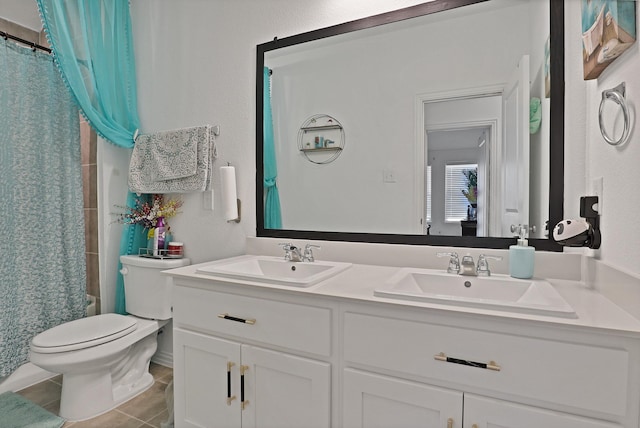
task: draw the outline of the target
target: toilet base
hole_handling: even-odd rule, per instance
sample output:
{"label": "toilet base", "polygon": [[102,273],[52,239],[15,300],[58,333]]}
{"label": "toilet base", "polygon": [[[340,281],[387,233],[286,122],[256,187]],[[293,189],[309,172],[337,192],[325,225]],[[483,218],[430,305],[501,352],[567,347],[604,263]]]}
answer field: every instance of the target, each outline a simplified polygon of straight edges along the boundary
{"label": "toilet base", "polygon": [[149,372],[150,360],[157,348],[157,342],[156,333],[148,336],[126,349],[124,355],[116,360],[114,365],[95,371],[84,373],[71,372],[63,374],[61,399],[59,415],[69,421],[79,421],[89,419],[109,411],[145,391],[153,385],[154,381],[153,377]]}

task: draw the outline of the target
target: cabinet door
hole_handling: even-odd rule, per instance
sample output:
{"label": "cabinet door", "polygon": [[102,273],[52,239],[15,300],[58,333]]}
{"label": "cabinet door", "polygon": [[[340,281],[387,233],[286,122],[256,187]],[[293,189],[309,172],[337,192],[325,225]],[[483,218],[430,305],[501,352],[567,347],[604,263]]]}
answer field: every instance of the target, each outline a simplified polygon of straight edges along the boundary
{"label": "cabinet door", "polygon": [[244,428],[295,428],[306,427],[328,428],[330,424],[330,381],[331,373],[329,364],[251,346],[242,345],[242,364],[247,367],[244,378],[244,387],[246,404],[242,413],[242,424]]}
{"label": "cabinet door", "polygon": [[343,420],[344,428],[386,428],[390,427],[399,428],[403,427],[410,428],[422,427],[427,428],[462,428],[463,398],[463,393],[408,381],[350,369],[344,369],[344,387]]}
{"label": "cabinet door", "polygon": [[618,425],[562,413],[517,404],[473,395],[465,393],[464,404],[464,428],[587,428],[622,428]]}
{"label": "cabinet door", "polygon": [[[225,427],[232,428],[241,426],[241,414],[238,403],[240,398],[239,382],[240,344],[233,342],[178,329],[174,329],[174,391],[175,427]],[[227,400],[228,388],[237,398],[231,401]],[[229,368],[227,363],[235,363]],[[227,375],[230,368],[231,375]]]}

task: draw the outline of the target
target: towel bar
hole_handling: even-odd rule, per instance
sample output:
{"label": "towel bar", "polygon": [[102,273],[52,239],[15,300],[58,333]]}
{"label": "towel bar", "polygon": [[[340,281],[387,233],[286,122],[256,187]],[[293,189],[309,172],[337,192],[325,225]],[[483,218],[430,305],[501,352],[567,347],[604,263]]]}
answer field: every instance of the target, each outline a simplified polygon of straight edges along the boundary
{"label": "towel bar", "polygon": [[[625,97],[625,82],[621,82],[623,83],[612,89],[602,91],[602,99],[599,108],[599,124],[602,136],[608,144],[615,146],[622,144],[627,140],[630,130],[630,121],[628,109]],[[603,109],[606,100],[611,100],[620,106],[622,110],[624,122],[622,135],[616,140],[607,134],[603,122]]]}

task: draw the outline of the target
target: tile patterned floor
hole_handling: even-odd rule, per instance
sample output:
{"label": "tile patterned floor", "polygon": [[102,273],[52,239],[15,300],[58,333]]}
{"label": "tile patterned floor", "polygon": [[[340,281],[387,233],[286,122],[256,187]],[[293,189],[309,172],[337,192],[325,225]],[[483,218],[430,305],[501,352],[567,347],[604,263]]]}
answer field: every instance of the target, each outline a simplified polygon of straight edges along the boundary
{"label": "tile patterned floor", "polygon": [[[173,372],[171,368],[151,363],[150,371],[156,381],[151,388],[133,399],[106,413],[90,420],[75,422],[68,422],[62,427],[85,428],[160,428],[160,423],[168,420],[168,413],[165,398],[165,389],[173,378]],[[21,395],[57,415],[59,409],[61,388],[61,375],[16,392]]]}

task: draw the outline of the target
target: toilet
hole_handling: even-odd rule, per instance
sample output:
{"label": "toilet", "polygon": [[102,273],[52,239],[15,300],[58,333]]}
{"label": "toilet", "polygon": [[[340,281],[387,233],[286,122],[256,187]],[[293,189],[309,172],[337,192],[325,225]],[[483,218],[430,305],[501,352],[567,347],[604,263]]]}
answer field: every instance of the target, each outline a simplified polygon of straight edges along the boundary
{"label": "toilet", "polygon": [[149,370],[150,360],[157,348],[157,335],[160,328],[167,324],[172,316],[171,291],[171,278],[160,273],[164,270],[185,266],[190,263],[189,259],[158,259],[128,255],[120,257],[124,282],[127,315],[109,313],[80,319],[62,324],[40,333],[31,340],[30,359],[32,363],[48,371],[63,374],[59,415],[67,420],[76,421],[92,418],[108,411],[148,389],[154,382]]}

